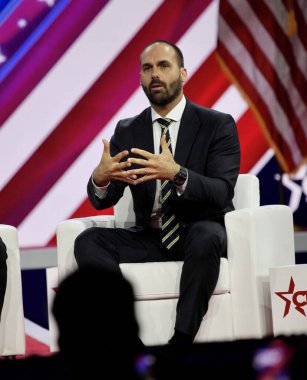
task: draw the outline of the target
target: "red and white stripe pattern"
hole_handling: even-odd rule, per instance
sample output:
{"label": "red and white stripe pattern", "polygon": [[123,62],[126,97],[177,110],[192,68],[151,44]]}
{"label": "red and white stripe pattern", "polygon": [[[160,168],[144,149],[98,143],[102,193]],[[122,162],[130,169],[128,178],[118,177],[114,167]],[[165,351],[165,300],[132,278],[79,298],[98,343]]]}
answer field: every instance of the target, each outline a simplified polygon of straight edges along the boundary
{"label": "red and white stripe pattern", "polygon": [[274,149],[282,167],[288,173],[295,172],[307,158],[307,100],[306,96],[307,88],[307,21],[306,2],[302,0],[282,0],[278,1],[266,0],[255,1],[251,0],[222,0],[220,4],[218,40],[218,53],[229,74],[237,83],[247,98],[249,103],[256,113],[258,120]]}
{"label": "red and white stripe pattern", "polygon": [[[87,200],[86,184],[92,170],[102,155],[102,138],[110,139],[118,119],[135,115],[148,106],[148,102],[139,84],[139,54],[145,45],[156,39],[165,39],[177,44],[183,51],[189,78],[185,85],[185,94],[189,99],[202,105],[232,114],[237,123],[242,149],[241,172],[257,172],[273,154],[250,108],[237,89],[226,76],[216,58],[219,4],[218,0],[156,0],[106,1],[90,0],[86,2],[70,2],[65,10],[50,26],[41,38],[14,68],[12,72],[1,84],[0,105],[1,109],[0,152],[1,171],[0,180],[0,222],[14,225],[18,228],[21,247],[42,247],[55,244],[54,236],[57,223],[67,218],[96,214]],[[77,11],[78,3],[83,5],[86,19],[80,19],[80,30],[70,27],[65,18]],[[45,59],[41,49],[49,47],[51,58]],[[297,157],[293,157],[298,163],[303,155],[300,141]],[[303,99],[299,90],[296,98]],[[303,113],[297,116],[298,123]],[[265,96],[262,102],[268,101]],[[54,52],[52,46],[58,48]]]}

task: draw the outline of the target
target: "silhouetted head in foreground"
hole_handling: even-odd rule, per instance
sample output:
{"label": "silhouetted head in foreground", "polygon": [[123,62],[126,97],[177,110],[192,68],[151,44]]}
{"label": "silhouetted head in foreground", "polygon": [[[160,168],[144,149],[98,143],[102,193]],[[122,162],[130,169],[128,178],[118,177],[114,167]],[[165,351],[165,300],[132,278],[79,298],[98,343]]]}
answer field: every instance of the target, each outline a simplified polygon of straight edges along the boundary
{"label": "silhouetted head in foreground", "polygon": [[138,325],[135,317],[133,289],[128,281],[118,274],[94,267],[87,267],[79,269],[63,280],[58,289],[53,304],[53,313],[59,327],[59,343],[60,351],[67,356],[84,363],[90,359],[91,365],[95,363],[100,366],[131,366],[138,348]]}

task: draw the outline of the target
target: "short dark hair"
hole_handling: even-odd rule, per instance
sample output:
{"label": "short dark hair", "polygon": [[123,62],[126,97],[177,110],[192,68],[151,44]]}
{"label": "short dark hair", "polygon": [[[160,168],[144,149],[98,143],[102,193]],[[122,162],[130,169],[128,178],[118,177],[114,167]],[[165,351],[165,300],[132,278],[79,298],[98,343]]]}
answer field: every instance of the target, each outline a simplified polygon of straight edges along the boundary
{"label": "short dark hair", "polygon": [[143,53],[148,47],[158,43],[162,43],[167,45],[171,47],[175,50],[176,55],[178,64],[179,67],[183,68],[184,66],[184,59],[182,51],[179,48],[179,47],[172,43],[165,40],[155,40],[149,44],[142,50],[141,55],[143,54]]}

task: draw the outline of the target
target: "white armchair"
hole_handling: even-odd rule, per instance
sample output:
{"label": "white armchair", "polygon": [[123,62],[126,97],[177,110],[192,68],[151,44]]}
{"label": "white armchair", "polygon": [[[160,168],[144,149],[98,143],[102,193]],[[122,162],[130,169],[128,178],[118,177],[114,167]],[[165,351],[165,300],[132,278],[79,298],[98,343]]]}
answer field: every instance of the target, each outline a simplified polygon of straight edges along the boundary
{"label": "white armchair", "polygon": [[[269,282],[269,268],[282,265],[295,264],[293,220],[291,208],[281,205],[259,206],[259,180],[255,175],[241,174],[235,187],[234,205],[236,210],[226,214],[225,221],[228,239],[228,259],[221,258],[219,279],[209,305],[209,309],[203,320],[195,340],[199,342],[229,340],[249,338],[258,338],[273,334]],[[179,281],[183,262],[166,262],[162,263],[141,263],[120,265],[123,274],[133,285],[136,298],[136,313],[140,325],[141,339],[147,345],[165,344],[172,335],[175,319],[176,304],[178,299]],[[127,188],[123,197],[114,209],[114,216],[99,216],[68,220],[60,223],[57,228],[58,275],[60,280],[77,267],[73,252],[74,241],[77,235],[90,226],[121,227],[133,224],[132,202],[130,192]]]}
{"label": "white armchair", "polygon": [[21,278],[20,256],[17,229],[15,227],[6,225],[0,224],[0,235],[6,246],[8,255],[7,262],[7,285],[0,325],[0,356],[10,356],[23,355],[25,352],[25,338],[24,317],[22,291]]}

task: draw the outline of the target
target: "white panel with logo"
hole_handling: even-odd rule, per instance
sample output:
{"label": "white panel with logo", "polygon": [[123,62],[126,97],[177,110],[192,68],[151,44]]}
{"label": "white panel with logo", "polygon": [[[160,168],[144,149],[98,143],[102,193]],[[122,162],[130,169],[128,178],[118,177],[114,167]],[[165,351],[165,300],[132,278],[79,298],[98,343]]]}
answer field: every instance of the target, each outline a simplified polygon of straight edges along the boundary
{"label": "white panel with logo", "polygon": [[307,334],[307,264],[301,264],[297,265],[294,265],[270,268],[270,278],[271,296],[273,320],[273,327],[274,335],[290,335]]}

